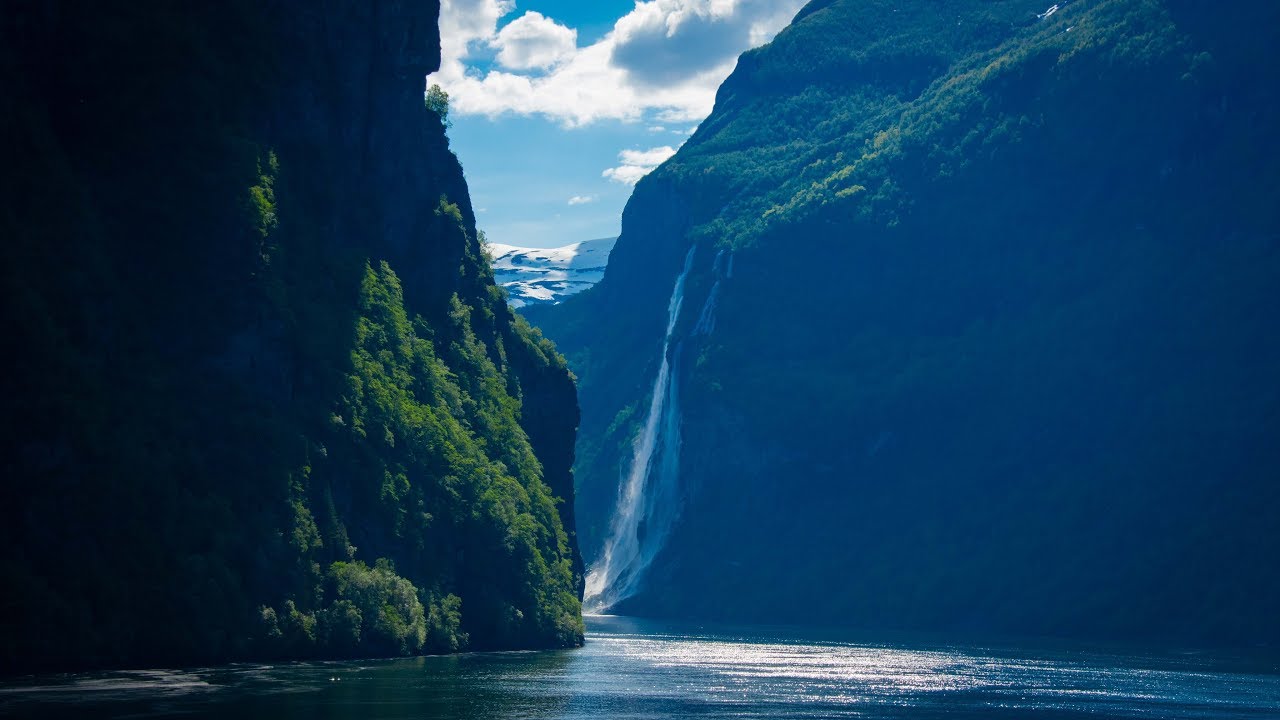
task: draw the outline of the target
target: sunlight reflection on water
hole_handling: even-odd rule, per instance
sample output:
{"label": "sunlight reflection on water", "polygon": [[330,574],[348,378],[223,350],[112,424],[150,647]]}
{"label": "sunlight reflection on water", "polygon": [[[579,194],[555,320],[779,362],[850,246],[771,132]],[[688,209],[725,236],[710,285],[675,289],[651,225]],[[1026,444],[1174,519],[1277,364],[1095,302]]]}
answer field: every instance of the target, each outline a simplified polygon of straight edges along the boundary
{"label": "sunlight reflection on water", "polygon": [[589,640],[583,649],[541,653],[497,653],[356,663],[317,663],[270,666],[244,665],[182,671],[140,671],[27,678],[0,682],[0,716],[147,717],[181,714],[191,717],[284,718],[658,718],[681,717],[795,718],[1022,718],[1147,717],[1170,718],[1280,718],[1280,677],[1275,664],[1200,655],[1147,655],[1059,649],[1015,650],[905,643],[859,643],[816,640],[799,631],[755,628],[710,630],[604,616],[588,618]]}
{"label": "sunlight reflection on water", "polygon": [[664,635],[626,618],[595,618],[598,631],[586,651],[627,660],[628,673],[648,676],[651,687],[667,687],[661,677],[689,679],[681,693],[713,703],[741,697],[791,717],[869,716],[874,717],[965,715],[980,717],[1002,715],[1161,717],[1280,717],[1280,680],[1272,666],[1252,673],[1208,671],[1212,665],[1202,658],[1160,658],[1061,651],[1030,658],[968,648],[922,649],[768,638],[725,638],[684,634]]}

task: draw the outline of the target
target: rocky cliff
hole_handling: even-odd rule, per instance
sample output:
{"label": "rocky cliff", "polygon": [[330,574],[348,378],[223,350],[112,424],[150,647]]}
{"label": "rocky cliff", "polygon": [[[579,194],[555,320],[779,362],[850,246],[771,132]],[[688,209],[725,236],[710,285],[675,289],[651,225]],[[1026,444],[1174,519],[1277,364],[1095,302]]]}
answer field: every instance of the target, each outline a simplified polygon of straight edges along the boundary
{"label": "rocky cliff", "polygon": [[113,6],[78,2],[14,3],[0,22],[0,70],[11,93],[2,118],[6,142],[3,227],[4,315],[13,348],[5,380],[3,561],[8,571],[3,669],[212,662],[238,658],[340,656],[569,645],[581,642],[581,573],[574,534],[572,463],[577,410],[573,381],[555,349],[508,309],[482,251],[461,168],[449,149],[442,118],[423,105],[423,78],[439,65],[438,2],[306,2],[193,4],[147,2]]}
{"label": "rocky cliff", "polygon": [[1213,6],[1179,0],[936,2],[814,1],[768,46],[745,54],[719,92],[714,111],[677,155],[637,185],[604,280],[575,299],[528,313],[564,350],[579,378],[583,418],[578,447],[579,513],[587,561],[599,561],[622,479],[630,471],[660,364],[668,301],[690,247],[693,257],[669,347],[681,404],[678,431],[679,520],[621,612],[719,619],[840,624],[864,627],[1243,643],[1280,641],[1273,608],[1280,596],[1277,475],[1280,471],[1280,347],[1273,332],[1280,303],[1280,148],[1272,129],[1280,118],[1280,96],[1260,68],[1276,67],[1277,8],[1268,2]]}

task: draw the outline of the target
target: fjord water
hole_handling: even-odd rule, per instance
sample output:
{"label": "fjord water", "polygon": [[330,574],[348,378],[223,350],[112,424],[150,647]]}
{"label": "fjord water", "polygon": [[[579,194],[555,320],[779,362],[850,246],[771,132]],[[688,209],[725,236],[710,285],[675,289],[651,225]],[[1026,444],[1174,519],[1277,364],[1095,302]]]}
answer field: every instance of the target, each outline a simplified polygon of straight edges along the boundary
{"label": "fjord water", "polygon": [[364,662],[239,665],[208,669],[103,673],[16,679],[0,682],[0,717],[233,717],[238,718],[428,719],[517,718],[554,719],[723,717],[746,718],[1280,718],[1280,667],[1276,662],[1198,653],[1155,653],[1042,646],[1038,649],[937,644],[921,641],[885,643],[821,639],[795,629],[680,626],[620,617],[588,617],[588,638],[584,648],[549,652],[493,653]]}

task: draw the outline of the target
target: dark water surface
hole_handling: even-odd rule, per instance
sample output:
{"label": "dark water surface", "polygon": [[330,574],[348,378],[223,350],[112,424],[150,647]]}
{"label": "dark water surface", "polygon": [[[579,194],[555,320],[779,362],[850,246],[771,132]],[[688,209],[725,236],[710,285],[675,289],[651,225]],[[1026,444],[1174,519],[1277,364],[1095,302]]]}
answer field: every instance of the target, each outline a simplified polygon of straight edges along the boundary
{"label": "dark water surface", "polygon": [[20,717],[163,717],[259,719],[474,718],[936,718],[1280,718],[1280,668],[1276,663],[1202,654],[1158,654],[898,643],[825,642],[799,630],[682,627],[618,617],[588,617],[588,642],[582,649],[539,653],[498,653],[383,661],[230,666],[210,669],[137,671],[36,677],[0,681],[0,715]]}

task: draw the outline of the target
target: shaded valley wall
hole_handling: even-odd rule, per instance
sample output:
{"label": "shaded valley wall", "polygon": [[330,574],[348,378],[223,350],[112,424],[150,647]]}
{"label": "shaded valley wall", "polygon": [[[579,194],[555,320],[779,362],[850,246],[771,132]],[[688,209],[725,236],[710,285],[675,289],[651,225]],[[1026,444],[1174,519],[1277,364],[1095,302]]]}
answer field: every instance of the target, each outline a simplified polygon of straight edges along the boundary
{"label": "shaded valley wall", "polygon": [[423,78],[439,64],[438,2],[276,2],[187,5],[160,2],[108,6],[77,2],[14,3],[0,20],[0,69],[11,96],[4,109],[4,317],[14,348],[4,375],[3,563],[7,569],[3,670],[214,662],[240,658],[334,656],[570,645],[581,642],[581,567],[573,528],[573,439],[578,413],[572,378],[554,349],[508,310],[480,249],[465,181],[438,116],[423,107]]}

